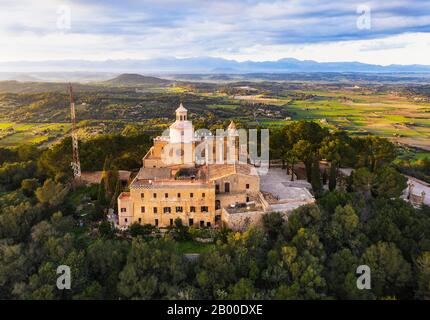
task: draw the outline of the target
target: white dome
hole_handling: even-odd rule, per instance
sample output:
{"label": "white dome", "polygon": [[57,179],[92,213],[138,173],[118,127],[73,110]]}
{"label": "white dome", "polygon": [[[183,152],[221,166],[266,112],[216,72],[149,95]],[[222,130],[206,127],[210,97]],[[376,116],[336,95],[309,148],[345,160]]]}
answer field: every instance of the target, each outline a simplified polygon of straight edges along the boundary
{"label": "white dome", "polygon": [[191,122],[192,121],[175,121],[170,127],[170,129],[179,129],[179,130],[192,128],[193,126]]}
{"label": "white dome", "polygon": [[176,120],[169,128],[169,135],[170,143],[190,143],[193,141],[194,131],[193,127],[192,122],[187,120],[187,109],[185,109],[182,103],[176,110]]}
{"label": "white dome", "polygon": [[176,110],[175,112],[177,113],[179,112],[184,113],[182,112],[187,112],[187,111],[186,107],[185,109],[182,103],[180,103],[180,105]]}
{"label": "white dome", "polygon": [[187,109],[184,108],[182,102],[179,107],[176,110],[176,120],[179,121],[187,121]]}

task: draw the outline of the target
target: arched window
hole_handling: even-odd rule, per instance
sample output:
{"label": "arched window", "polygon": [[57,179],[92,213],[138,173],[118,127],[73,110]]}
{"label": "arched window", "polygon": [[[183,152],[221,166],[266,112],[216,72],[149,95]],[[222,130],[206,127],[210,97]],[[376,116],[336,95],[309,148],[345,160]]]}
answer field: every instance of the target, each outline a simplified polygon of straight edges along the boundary
{"label": "arched window", "polygon": [[225,192],[228,193],[230,192],[230,183],[229,182],[225,182],[224,189]]}

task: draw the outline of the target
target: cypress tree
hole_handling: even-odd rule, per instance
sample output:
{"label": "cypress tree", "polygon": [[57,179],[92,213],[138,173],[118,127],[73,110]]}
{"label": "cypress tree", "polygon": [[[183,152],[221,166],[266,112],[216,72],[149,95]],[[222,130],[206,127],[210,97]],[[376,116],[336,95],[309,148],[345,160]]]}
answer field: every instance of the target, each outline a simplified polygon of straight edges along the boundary
{"label": "cypress tree", "polygon": [[321,176],[320,174],[319,161],[317,157],[314,157],[313,163],[312,165],[312,169],[311,184],[314,192],[317,196],[322,190]]}
{"label": "cypress tree", "polygon": [[336,182],[337,176],[337,172],[336,165],[333,161],[330,166],[329,183],[329,190],[332,191],[336,189],[336,185],[337,181]]}
{"label": "cypress tree", "polygon": [[119,195],[121,192],[121,184],[119,179],[117,179],[114,193],[113,194],[110,203],[110,208],[116,208],[117,204],[117,199]]}
{"label": "cypress tree", "polygon": [[328,176],[327,171],[328,170],[324,169],[322,177],[323,185],[323,186],[327,184]]}
{"label": "cypress tree", "polygon": [[119,173],[117,169],[113,168],[108,171],[107,172],[105,184],[105,188],[108,204],[110,200],[111,202],[112,197],[114,197],[117,190],[117,184],[120,182],[119,177]]}
{"label": "cypress tree", "polygon": [[106,193],[109,189],[109,177],[108,177],[111,165],[110,164],[110,157],[106,157],[104,163],[103,168],[102,179],[104,186],[104,187]]}
{"label": "cypress tree", "polygon": [[305,166],[306,175],[307,179],[308,182],[312,183],[312,178],[313,164],[312,160],[308,160],[304,162]]}
{"label": "cypress tree", "polygon": [[351,192],[355,191],[353,189],[354,171],[352,171],[350,175],[347,179],[347,184],[346,191],[351,193]]}
{"label": "cypress tree", "polygon": [[106,203],[106,195],[105,184],[104,177],[102,177],[102,178],[99,185],[98,190],[98,194],[97,198],[100,205],[104,206]]}

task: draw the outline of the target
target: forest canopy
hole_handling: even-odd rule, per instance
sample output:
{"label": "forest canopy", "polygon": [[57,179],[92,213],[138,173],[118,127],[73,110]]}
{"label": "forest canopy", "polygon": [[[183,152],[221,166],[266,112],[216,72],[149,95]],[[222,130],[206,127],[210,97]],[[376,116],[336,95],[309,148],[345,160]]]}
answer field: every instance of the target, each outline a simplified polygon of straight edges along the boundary
{"label": "forest canopy", "polygon": [[[108,221],[106,212],[118,192],[115,170],[138,168],[151,143],[151,137],[143,134],[124,136],[103,136],[80,143],[83,170],[103,170],[105,181],[98,185],[75,188],[70,184],[70,138],[48,149],[41,149],[25,146],[2,153],[0,172],[0,299],[394,299],[430,299],[430,209],[425,206],[416,208],[399,198],[406,185],[405,179],[393,165],[397,149],[387,140],[375,137],[353,138],[342,132],[331,132],[316,123],[301,121],[271,132],[271,157],[283,160],[286,167],[292,168],[303,162],[317,198],[316,204],[303,206],[290,213],[287,220],[279,212],[265,214],[260,225],[238,233],[227,229],[199,229],[183,225],[178,221],[162,235],[156,227],[135,225],[126,231],[115,230]],[[73,275],[72,290],[61,291],[56,288],[56,268],[60,265],[70,265]],[[358,290],[356,268],[364,263],[372,269],[372,290]],[[322,189],[324,177],[320,174],[318,162],[323,159],[329,163],[330,171],[326,176],[328,188]],[[354,172],[344,183],[340,183],[339,168],[350,166]],[[215,241],[207,246],[195,241],[203,236]],[[196,260],[189,259],[185,253],[198,251],[200,255]]]}

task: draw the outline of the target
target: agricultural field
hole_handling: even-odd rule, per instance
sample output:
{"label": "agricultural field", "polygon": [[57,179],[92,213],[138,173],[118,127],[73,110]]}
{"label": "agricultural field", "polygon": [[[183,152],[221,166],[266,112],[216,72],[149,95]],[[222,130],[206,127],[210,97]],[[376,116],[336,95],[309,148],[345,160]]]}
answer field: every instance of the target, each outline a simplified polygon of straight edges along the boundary
{"label": "agricultural field", "polygon": [[210,109],[214,109],[216,110],[218,109],[222,109],[233,110],[239,107],[238,105],[226,104],[213,104],[215,105],[210,105],[206,106]]}
{"label": "agricultural field", "polygon": [[54,141],[63,137],[70,129],[70,124],[66,123],[22,123],[4,122],[0,122],[0,146],[7,147],[17,146],[23,144],[33,144],[42,145],[54,142]]}
{"label": "agricultural field", "polygon": [[[365,135],[372,134],[388,138],[393,141],[413,147],[421,148],[430,151],[430,103],[417,103],[399,95],[390,93],[380,94],[368,94],[345,90],[333,90],[335,91],[317,92],[313,91],[303,92],[309,98],[303,99],[287,99],[283,97],[278,99],[274,98],[267,99],[270,104],[278,105],[291,115],[291,120],[303,119],[316,121],[333,129],[342,129],[356,135]],[[283,125],[289,121],[284,119],[273,119],[261,117],[256,121],[261,125],[274,126]],[[238,103],[245,101],[250,102],[258,101],[264,103],[264,99],[260,96],[235,97]]]}
{"label": "agricultural field", "polygon": [[[355,85],[340,83],[299,82],[277,81],[251,81],[231,82],[215,81],[209,82],[193,81],[162,82],[151,79],[152,86],[133,86],[134,79],[120,78],[121,82],[113,81],[99,85],[95,84],[89,85],[77,84],[75,92],[77,116],[79,123],[79,133],[83,138],[102,133],[128,132],[132,126],[134,130],[163,130],[174,118],[174,112],[179,102],[183,102],[190,113],[190,117],[197,124],[209,126],[222,125],[233,119],[245,126],[280,127],[291,121],[302,119],[313,120],[331,129],[343,129],[354,135],[376,135],[388,138],[394,142],[411,147],[414,151],[414,157],[420,158],[430,151],[430,101],[426,87],[385,84],[369,84]],[[0,147],[10,147],[25,143],[33,143],[45,146],[56,141],[70,132],[67,92],[58,91],[59,86],[53,84],[39,85],[35,88],[28,84],[23,88],[11,88],[8,83],[7,92],[0,94]],[[34,92],[42,87],[45,92]]]}

